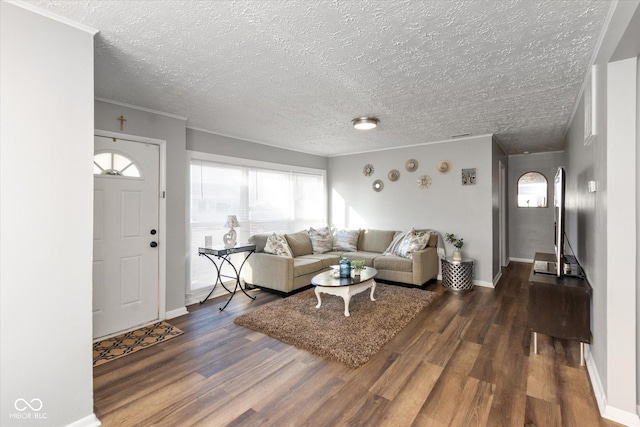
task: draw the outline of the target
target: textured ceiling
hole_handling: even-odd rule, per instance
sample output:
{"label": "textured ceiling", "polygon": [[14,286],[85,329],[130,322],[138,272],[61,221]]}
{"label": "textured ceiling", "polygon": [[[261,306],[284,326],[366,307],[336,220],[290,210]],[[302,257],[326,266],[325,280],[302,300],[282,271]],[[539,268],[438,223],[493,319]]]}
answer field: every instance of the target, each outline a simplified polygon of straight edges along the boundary
{"label": "textured ceiling", "polygon": [[[610,5],[610,1],[469,1],[313,1],[309,0],[261,1],[35,1],[30,3],[99,30],[95,54],[95,96],[187,117],[189,126],[243,139],[320,155],[335,155],[446,140],[456,134],[495,134],[508,154],[562,150],[564,135]],[[372,131],[356,131],[349,125],[352,118],[365,115],[379,117],[381,126]]]}

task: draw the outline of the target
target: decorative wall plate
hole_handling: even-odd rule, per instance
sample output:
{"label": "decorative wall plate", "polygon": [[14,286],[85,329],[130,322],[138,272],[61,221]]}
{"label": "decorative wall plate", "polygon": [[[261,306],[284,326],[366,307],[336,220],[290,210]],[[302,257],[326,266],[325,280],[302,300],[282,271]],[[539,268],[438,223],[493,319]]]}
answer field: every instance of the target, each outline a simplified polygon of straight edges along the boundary
{"label": "decorative wall plate", "polygon": [[397,181],[398,180],[400,175],[398,170],[394,169],[390,171],[389,170],[388,176],[389,180],[393,182]]}
{"label": "decorative wall plate", "polygon": [[384,185],[382,181],[381,180],[377,180],[373,182],[372,187],[374,191],[379,192],[384,188]]}
{"label": "decorative wall plate", "polygon": [[373,165],[371,164],[365,164],[363,168],[363,173],[365,176],[369,176],[372,175],[375,169]]}
{"label": "decorative wall plate", "polygon": [[418,167],[418,161],[414,159],[410,159],[406,162],[405,167],[405,169],[410,172],[414,172]]}
{"label": "decorative wall plate", "polygon": [[439,161],[437,168],[439,172],[445,174],[449,172],[450,170],[450,163],[447,161],[441,161],[440,163]]}
{"label": "decorative wall plate", "polygon": [[431,184],[431,178],[427,175],[423,175],[417,180],[418,186],[421,189],[428,189]]}

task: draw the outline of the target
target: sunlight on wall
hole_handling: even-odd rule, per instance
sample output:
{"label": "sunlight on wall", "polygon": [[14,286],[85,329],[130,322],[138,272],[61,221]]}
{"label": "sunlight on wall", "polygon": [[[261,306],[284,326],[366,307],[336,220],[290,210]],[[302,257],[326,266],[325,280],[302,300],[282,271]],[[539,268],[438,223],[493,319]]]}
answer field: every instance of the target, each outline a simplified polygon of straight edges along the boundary
{"label": "sunlight on wall", "polygon": [[347,228],[352,229],[357,229],[359,228],[364,229],[368,228],[366,226],[365,220],[352,208],[354,207],[349,207],[348,223]]}
{"label": "sunlight on wall", "polygon": [[332,189],[331,204],[331,217],[329,223],[338,229],[347,229],[366,228],[365,220],[362,217],[354,208],[347,205],[343,197],[334,189]]}
{"label": "sunlight on wall", "polygon": [[346,205],[344,200],[340,194],[334,189],[332,189],[331,204],[331,217],[329,223],[333,226],[337,228],[346,228]]}

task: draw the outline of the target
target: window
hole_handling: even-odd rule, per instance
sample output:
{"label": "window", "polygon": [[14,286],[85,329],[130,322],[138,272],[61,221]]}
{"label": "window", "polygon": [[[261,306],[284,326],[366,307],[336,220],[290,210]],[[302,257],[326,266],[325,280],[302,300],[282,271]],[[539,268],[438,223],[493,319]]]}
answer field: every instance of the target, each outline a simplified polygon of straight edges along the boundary
{"label": "window", "polygon": [[196,255],[198,248],[204,245],[205,236],[212,236],[214,246],[223,245],[223,236],[228,230],[224,225],[228,215],[236,215],[241,227],[236,229],[238,243],[247,242],[252,234],[271,232],[283,233],[296,232],[311,226],[318,227],[326,224],[326,206],[325,177],[322,171],[310,172],[270,169],[259,167],[226,164],[194,159],[190,165],[191,291],[212,286],[212,267],[209,261]]}
{"label": "window", "polygon": [[547,208],[547,181],[544,175],[538,172],[532,171],[524,174],[518,179],[517,188],[517,207],[534,208]]}
{"label": "window", "polygon": [[140,178],[141,176],[140,170],[133,160],[125,155],[119,153],[108,151],[110,152],[99,152],[94,155],[94,162],[93,167],[94,171],[94,175],[119,176],[136,178]]}

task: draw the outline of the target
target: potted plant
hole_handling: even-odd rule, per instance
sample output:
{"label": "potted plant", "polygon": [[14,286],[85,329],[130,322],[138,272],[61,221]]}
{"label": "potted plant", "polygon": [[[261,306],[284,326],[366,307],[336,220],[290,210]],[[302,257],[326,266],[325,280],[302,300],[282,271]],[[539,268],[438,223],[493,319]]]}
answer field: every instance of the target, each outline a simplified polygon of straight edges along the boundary
{"label": "potted plant", "polygon": [[455,248],[452,257],[452,261],[461,261],[462,259],[461,249],[464,245],[463,238],[458,238],[452,233],[447,233],[445,236],[446,241],[452,244]]}
{"label": "potted plant", "polygon": [[352,261],[351,262],[351,268],[354,272],[355,277],[356,276],[360,276],[362,270],[366,268],[364,260],[354,260]]}

